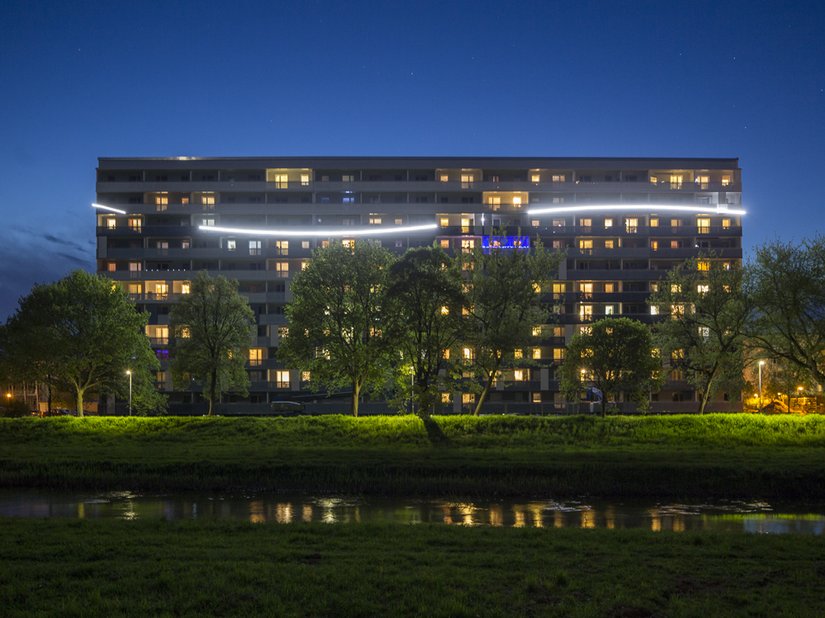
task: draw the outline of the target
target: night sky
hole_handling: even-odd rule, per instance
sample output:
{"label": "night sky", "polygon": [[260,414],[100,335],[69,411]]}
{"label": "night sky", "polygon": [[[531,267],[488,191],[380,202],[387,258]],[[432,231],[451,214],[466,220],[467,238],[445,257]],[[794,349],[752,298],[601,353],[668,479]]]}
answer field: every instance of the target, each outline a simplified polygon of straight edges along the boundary
{"label": "night sky", "polygon": [[0,250],[0,319],[4,318],[35,282],[49,282],[76,268],[94,268],[94,172],[98,156],[391,155],[652,156],[739,157],[743,169],[746,252],[769,239],[797,240],[821,231],[825,163],[825,2],[448,2],[40,2],[4,0],[0,30],[0,199],[4,232]]}

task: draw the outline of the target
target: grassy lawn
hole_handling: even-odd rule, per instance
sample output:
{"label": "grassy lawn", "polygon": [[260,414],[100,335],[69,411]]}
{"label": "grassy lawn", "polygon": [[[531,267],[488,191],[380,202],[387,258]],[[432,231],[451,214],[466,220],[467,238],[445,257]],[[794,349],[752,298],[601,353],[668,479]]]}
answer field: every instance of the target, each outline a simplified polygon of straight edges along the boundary
{"label": "grassy lawn", "polygon": [[237,489],[292,492],[298,491],[424,495],[504,496],[509,495],[590,495],[607,497],[825,499],[825,417],[721,415],[700,416],[576,417],[436,417],[438,428],[427,430],[419,419],[409,416],[351,418],[344,416],[284,418],[102,418],[0,419],[0,486],[30,486],[108,489]]}
{"label": "grassy lawn", "polygon": [[432,526],[318,525],[258,525],[235,523],[85,521],[0,519],[0,592],[4,616],[222,615],[323,616],[381,615],[470,616],[548,615],[553,616],[674,616],[755,615],[820,616],[825,614],[825,598],[818,583],[825,575],[825,539],[816,537],[778,537],[731,534],[657,533],[621,530],[461,528]]}

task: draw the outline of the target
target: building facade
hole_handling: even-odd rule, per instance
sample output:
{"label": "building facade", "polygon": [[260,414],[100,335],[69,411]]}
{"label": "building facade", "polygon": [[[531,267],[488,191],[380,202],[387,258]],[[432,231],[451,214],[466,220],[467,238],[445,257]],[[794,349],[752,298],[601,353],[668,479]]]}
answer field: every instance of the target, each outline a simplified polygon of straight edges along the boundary
{"label": "building facade", "polygon": [[[564,407],[554,372],[564,357],[565,342],[580,329],[605,316],[624,316],[647,322],[655,318],[645,300],[668,269],[688,258],[710,254],[719,261],[741,262],[742,252],[741,172],[737,159],[420,157],[321,157],[209,158],[100,158],[97,173],[97,270],[118,282],[150,317],[147,333],[163,366],[156,379],[174,405],[192,401],[191,393],[174,392],[168,368],[169,309],[179,295],[187,293],[193,273],[203,270],[237,279],[257,318],[257,338],[250,343],[249,370],[252,388],[243,405],[264,405],[275,400],[312,398],[300,371],[279,365],[274,354],[286,326],[284,307],[290,300],[290,281],[309,260],[315,247],[367,237],[399,255],[412,246],[436,244],[455,252],[540,238],[546,247],[567,252],[551,291],[555,307],[551,323],[535,326],[535,344],[528,351],[532,366],[510,371],[489,398],[490,411],[549,411]],[[654,407],[693,410],[694,392],[676,373],[654,399]],[[444,393],[445,409],[459,410],[473,401],[470,393]]]}

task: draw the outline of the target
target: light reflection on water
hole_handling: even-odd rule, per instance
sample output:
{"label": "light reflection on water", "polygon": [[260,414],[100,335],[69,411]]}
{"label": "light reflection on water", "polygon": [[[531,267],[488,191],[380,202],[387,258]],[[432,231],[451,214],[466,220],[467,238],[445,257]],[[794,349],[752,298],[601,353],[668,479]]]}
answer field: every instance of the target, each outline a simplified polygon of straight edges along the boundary
{"label": "light reflection on water", "polygon": [[654,531],[674,531],[699,530],[789,534],[825,534],[825,506],[780,508],[763,502],[723,502],[711,504],[634,503],[537,500],[521,501],[458,501],[385,498],[250,496],[230,496],[205,494],[147,495],[129,492],[113,492],[91,495],[51,492],[1,490],[0,495],[0,516],[39,518],[56,517],[82,519],[220,519],[243,520],[255,523],[291,524],[320,522],[329,524],[346,523],[392,523],[407,524],[438,523],[448,525],[594,529],[642,528]]}

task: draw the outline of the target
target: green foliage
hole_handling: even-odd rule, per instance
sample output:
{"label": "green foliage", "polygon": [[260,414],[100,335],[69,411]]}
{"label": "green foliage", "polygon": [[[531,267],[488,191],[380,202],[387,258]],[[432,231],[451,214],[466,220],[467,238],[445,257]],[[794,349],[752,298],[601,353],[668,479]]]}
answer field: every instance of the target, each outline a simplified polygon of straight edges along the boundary
{"label": "green foliage", "polygon": [[247,301],[238,292],[238,282],[220,276],[214,278],[201,271],[192,282],[190,293],[173,305],[171,313],[171,327],[173,334],[171,350],[173,379],[180,388],[191,388],[190,379],[195,378],[200,382],[209,405],[207,414],[212,415],[213,406],[223,392],[233,391],[246,395],[249,383],[245,364],[255,325],[254,315]]}
{"label": "green foliage", "polygon": [[458,262],[437,247],[422,247],[410,250],[391,267],[388,285],[387,315],[389,335],[403,355],[403,364],[411,369],[399,382],[402,392],[409,393],[412,380],[412,393],[418,405],[418,413],[423,417],[428,417],[437,399],[439,372],[448,370],[451,362],[444,358],[443,351],[451,348],[459,339],[463,325],[461,311],[464,301],[461,276]]}
{"label": "green foliage", "polygon": [[[700,395],[699,412],[704,413],[709,400],[720,391],[739,392],[742,386],[743,368],[748,361],[746,347],[746,330],[753,316],[752,304],[743,287],[743,271],[737,263],[725,268],[720,261],[701,258],[688,260],[669,271],[649,300],[651,306],[657,307],[663,318],[654,328],[655,341],[665,359],[670,359],[670,366],[682,370],[688,382],[694,386]],[[700,263],[708,265],[708,270],[699,270]]]}
{"label": "green foliage", "polygon": [[477,248],[471,259],[472,268],[468,298],[469,316],[464,341],[474,349],[474,357],[471,368],[483,385],[475,407],[475,414],[479,414],[494,381],[502,369],[529,363],[524,359],[515,360],[514,349],[526,347],[531,341],[533,327],[547,321],[548,311],[542,302],[540,293],[557,274],[557,268],[564,254],[547,251],[538,241],[534,241],[529,252],[518,250],[492,250],[486,253]]}
{"label": "green foliage", "polygon": [[570,399],[576,399],[589,383],[602,391],[602,414],[606,413],[607,401],[618,402],[622,395],[628,400],[637,402],[643,406],[648,401],[649,393],[661,385],[661,365],[658,357],[654,356],[650,330],[642,323],[626,318],[612,318],[594,322],[588,332],[583,332],[574,336],[567,348],[564,362],[560,368],[561,387]]}
{"label": "green foliage", "polygon": [[750,331],[751,339],[771,357],[785,359],[807,370],[819,384],[825,383],[825,237],[819,236],[800,244],[776,241],[758,248],[755,259],[748,267],[750,290],[756,309],[756,317]]}
{"label": "green foliage", "polygon": [[82,416],[84,396],[89,392],[122,392],[126,381],[125,372],[128,367],[142,379],[150,381],[149,371],[157,367],[158,362],[144,333],[147,315],[138,313],[122,289],[106,278],[76,271],[54,284],[35,286],[30,294],[21,300],[18,310],[7,322],[6,346],[7,362],[14,367],[18,376],[70,389],[75,395],[78,414]]}
{"label": "green foliage", "polygon": [[337,242],[316,250],[308,267],[297,275],[291,285],[293,300],[287,307],[289,333],[281,342],[277,357],[289,366],[311,371],[311,384],[317,389],[352,388],[351,412],[357,417],[361,393],[383,387],[390,380],[390,367],[396,344],[387,333],[386,299],[389,271],[394,259],[390,252],[372,243],[359,241],[351,249]]}

